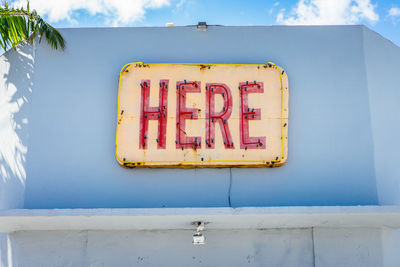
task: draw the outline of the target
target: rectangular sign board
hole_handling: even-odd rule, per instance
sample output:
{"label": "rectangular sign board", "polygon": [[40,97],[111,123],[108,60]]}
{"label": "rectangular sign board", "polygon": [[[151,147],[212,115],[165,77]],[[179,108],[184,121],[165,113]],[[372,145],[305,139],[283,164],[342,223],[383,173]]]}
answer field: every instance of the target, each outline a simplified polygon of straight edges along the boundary
{"label": "rectangular sign board", "polygon": [[126,167],[271,167],[283,165],[287,158],[288,114],[288,100],[289,86],[286,72],[274,64],[221,64],[155,63],[151,64],[131,63],[124,66],[120,74],[118,100],[118,115],[116,141],[116,156],[119,163]]}

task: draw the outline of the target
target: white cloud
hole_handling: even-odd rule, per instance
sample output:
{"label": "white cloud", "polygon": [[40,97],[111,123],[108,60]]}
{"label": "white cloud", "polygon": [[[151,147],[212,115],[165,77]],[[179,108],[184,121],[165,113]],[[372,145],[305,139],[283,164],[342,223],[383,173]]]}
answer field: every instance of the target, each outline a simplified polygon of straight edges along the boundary
{"label": "white cloud", "polygon": [[176,8],[179,8],[184,4],[186,0],[181,0],[176,4]]}
{"label": "white cloud", "polygon": [[367,21],[373,24],[379,20],[379,16],[375,10],[376,6],[371,3],[371,0],[299,0],[296,6],[287,15],[285,9],[282,9],[278,14],[276,19],[277,23],[291,25],[323,25],[346,24],[356,24],[362,21]]}
{"label": "white cloud", "polygon": [[388,14],[389,16],[394,17],[399,17],[400,15],[400,8],[394,7],[393,7],[389,10]]}
{"label": "white cloud", "polygon": [[[36,10],[40,15],[47,15],[49,22],[56,22],[62,20],[66,20],[73,21],[72,17],[75,11],[85,11],[92,15],[104,15],[107,21],[110,21],[114,24],[128,24],[143,19],[147,9],[155,9],[170,5],[171,0],[30,0],[30,4],[31,8]],[[12,5],[17,7],[26,6],[26,0],[16,0]]]}
{"label": "white cloud", "polygon": [[271,15],[275,10],[274,11],[275,7],[276,7],[281,3],[278,2],[274,2],[273,6],[271,6],[273,7],[269,9],[269,15]]}

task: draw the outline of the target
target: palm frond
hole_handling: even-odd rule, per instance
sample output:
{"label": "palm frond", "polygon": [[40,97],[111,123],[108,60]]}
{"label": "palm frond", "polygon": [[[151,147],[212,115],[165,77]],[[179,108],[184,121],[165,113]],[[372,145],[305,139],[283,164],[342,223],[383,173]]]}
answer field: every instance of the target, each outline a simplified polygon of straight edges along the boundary
{"label": "palm frond", "polygon": [[32,43],[35,38],[39,36],[39,43],[43,36],[53,49],[65,49],[65,41],[60,32],[49,24],[37,14],[36,10],[30,11],[29,1],[26,9],[22,8],[9,8],[7,2],[5,2],[4,6],[0,6],[0,45],[5,51],[9,48],[16,48],[21,42],[26,41]]}
{"label": "palm frond", "polygon": [[36,15],[35,20],[37,24],[38,31],[37,32],[40,36],[44,36],[45,37],[47,41],[53,49],[57,49],[61,48],[63,50],[65,47],[65,41],[59,31],[53,27],[41,18],[40,16]]}
{"label": "palm frond", "polygon": [[15,47],[27,37],[28,31],[27,26],[27,21],[25,17],[19,15],[15,15],[10,12],[6,11],[5,13],[0,7],[0,33],[2,41],[5,47]]}

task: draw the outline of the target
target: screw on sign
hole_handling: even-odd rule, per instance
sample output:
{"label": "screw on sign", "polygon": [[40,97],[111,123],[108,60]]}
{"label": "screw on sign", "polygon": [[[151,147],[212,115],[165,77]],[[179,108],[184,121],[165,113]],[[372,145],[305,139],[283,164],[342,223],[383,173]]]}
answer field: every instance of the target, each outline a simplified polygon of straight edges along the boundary
{"label": "screw on sign", "polygon": [[127,65],[121,70],[118,97],[118,117],[116,143],[116,156],[121,165],[127,167],[246,167],[271,167],[284,165],[287,157],[288,103],[289,87],[287,73],[274,64],[154,64],[132,63]]}

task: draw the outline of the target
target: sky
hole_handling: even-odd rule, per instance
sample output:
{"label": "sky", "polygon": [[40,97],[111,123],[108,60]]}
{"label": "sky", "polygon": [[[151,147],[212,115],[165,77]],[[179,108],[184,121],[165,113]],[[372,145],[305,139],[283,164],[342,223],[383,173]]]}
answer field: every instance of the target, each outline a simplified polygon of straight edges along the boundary
{"label": "sky", "polygon": [[[271,1],[263,0],[30,0],[31,8],[36,9],[38,13],[54,26],[59,28],[72,27],[107,27],[130,26],[164,26],[168,22],[173,22],[176,26],[193,25],[200,21],[205,21],[210,25],[214,24],[223,25],[342,25],[363,24],[400,46],[400,0],[275,0]],[[26,0],[15,0],[10,3],[17,7],[26,6]]]}

